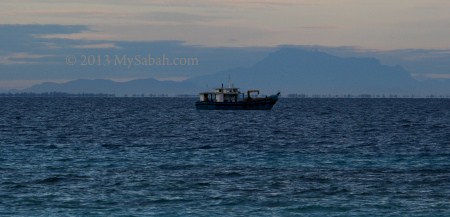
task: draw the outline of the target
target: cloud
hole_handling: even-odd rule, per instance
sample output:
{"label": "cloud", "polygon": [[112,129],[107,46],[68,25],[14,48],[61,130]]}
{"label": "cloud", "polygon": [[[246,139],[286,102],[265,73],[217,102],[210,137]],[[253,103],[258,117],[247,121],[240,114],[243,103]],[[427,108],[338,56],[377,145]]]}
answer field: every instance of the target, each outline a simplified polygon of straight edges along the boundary
{"label": "cloud", "polygon": [[[9,43],[3,43],[0,49],[0,80],[5,81],[11,80],[20,87],[33,81],[41,81],[46,80],[53,81],[58,80],[63,81],[83,78],[88,79],[99,79],[128,80],[136,78],[157,78],[161,80],[178,80],[206,74],[222,70],[251,64],[262,58],[274,48],[220,48],[189,45],[182,41],[168,40],[140,41],[108,40],[97,40],[78,38],[69,38],[81,34],[93,34],[97,33],[88,26],[40,25],[0,25],[0,36]],[[77,65],[71,66],[66,64],[66,56],[76,56],[80,62],[81,55],[87,56],[100,57],[108,56],[112,58],[125,55],[131,57],[138,55],[144,56],[148,55],[157,56],[165,55],[169,57],[197,57],[200,61],[200,65],[193,67],[172,66],[162,67],[150,67],[140,66],[129,68],[111,65],[107,66],[85,66]],[[47,33],[68,37],[66,38],[51,37]],[[2,84],[7,85],[7,81]]]}
{"label": "cloud", "polygon": [[198,23],[208,23],[221,19],[226,19],[226,17],[224,16],[215,15],[211,14],[206,15],[202,14],[185,13],[177,12],[173,12],[167,11],[169,12],[155,12],[143,13],[139,14],[138,18],[144,20],[142,21],[160,22],[158,23],[169,24],[182,24],[191,23],[189,24]]}
{"label": "cloud", "polygon": [[46,49],[46,44],[47,40],[39,38],[40,36],[48,34],[67,34],[65,35],[90,31],[90,27],[81,25],[40,25],[36,24],[20,25],[7,25],[0,25],[0,40],[2,43],[1,50],[4,52],[30,52],[30,48],[34,50],[41,50]]}
{"label": "cloud", "polygon": [[94,43],[92,44],[76,45],[75,44],[74,48],[81,49],[102,49],[119,48],[113,43]]}
{"label": "cloud", "polygon": [[[382,0],[378,1],[340,0],[331,1],[323,0],[192,0],[185,1],[175,0],[99,0],[95,1],[83,0],[64,1],[56,0],[35,1],[31,0],[1,1],[0,6],[3,10],[0,14],[0,23],[39,23],[43,24],[56,23],[63,25],[84,24],[102,32],[88,32],[78,33],[77,39],[72,34],[70,39],[121,40],[180,40],[195,44],[211,46],[260,46],[282,44],[317,44],[333,46],[347,45],[352,46],[360,46],[378,49],[433,48],[448,48],[448,39],[450,35],[448,6],[450,2],[442,0],[410,0],[407,4],[403,2]],[[128,26],[134,26],[133,34],[122,31]],[[46,33],[61,38],[65,33]],[[116,29],[120,31],[102,31],[106,29]],[[325,30],[334,31],[323,35]],[[257,36],[249,40],[248,35]],[[159,28],[167,34],[159,33]],[[190,32],[187,28],[197,30]],[[237,40],[228,40],[230,37]]]}
{"label": "cloud", "polygon": [[86,31],[90,31],[90,27],[83,25],[57,25],[47,24],[49,25],[29,24],[22,25],[16,24],[2,24],[0,27],[0,33],[1,31],[0,39],[4,40],[5,39],[10,39],[7,37],[14,36],[18,36],[29,37],[33,35],[39,35],[59,33],[63,33],[68,34],[82,32]]}
{"label": "cloud", "polygon": [[11,53],[6,55],[0,56],[0,65],[3,64],[37,64],[41,63],[40,60],[41,59],[45,57],[50,57],[53,55],[41,55],[26,53]]}
{"label": "cloud", "polygon": [[225,7],[223,6],[230,7],[263,7],[272,6],[270,7],[276,6],[278,7],[283,6],[283,7],[295,5],[314,5],[316,1],[306,0],[225,0],[227,1],[221,0],[192,0],[188,1],[168,0],[151,0],[153,1],[145,0],[132,0],[131,2],[154,5],[165,6],[169,5],[183,7]]}
{"label": "cloud", "polygon": [[109,17],[119,17],[124,18],[133,16],[131,13],[112,11],[101,9],[66,9],[57,8],[53,9],[39,9],[31,10],[33,9],[23,10],[11,11],[7,11],[2,15],[19,16],[35,16],[54,17],[69,16],[90,17],[88,18],[97,17],[102,17],[100,18]]}
{"label": "cloud", "polygon": [[302,29],[317,30],[324,30],[331,29],[335,29],[338,27],[334,26],[303,26],[299,27]]}

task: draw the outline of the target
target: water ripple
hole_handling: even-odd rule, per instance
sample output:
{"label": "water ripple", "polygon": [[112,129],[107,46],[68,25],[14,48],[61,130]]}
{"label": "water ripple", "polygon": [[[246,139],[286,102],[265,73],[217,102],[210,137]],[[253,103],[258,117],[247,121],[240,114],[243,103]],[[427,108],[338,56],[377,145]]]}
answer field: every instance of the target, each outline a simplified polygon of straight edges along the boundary
{"label": "water ripple", "polygon": [[449,216],[450,186],[450,101],[446,99],[283,99],[270,111],[196,111],[193,104],[196,99],[150,98],[0,98],[0,215],[11,216],[65,216],[108,215],[197,216],[385,216]]}

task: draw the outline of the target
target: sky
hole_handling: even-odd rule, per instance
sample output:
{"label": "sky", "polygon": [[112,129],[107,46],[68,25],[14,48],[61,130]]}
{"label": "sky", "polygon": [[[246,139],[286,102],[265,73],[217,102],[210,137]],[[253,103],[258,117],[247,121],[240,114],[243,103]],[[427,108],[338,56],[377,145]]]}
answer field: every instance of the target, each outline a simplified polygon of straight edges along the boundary
{"label": "sky", "polygon": [[[441,77],[449,77],[450,71],[444,64],[450,56],[450,1],[446,0],[332,0],[186,0],[182,1],[172,0],[75,0],[71,1],[53,0],[41,0],[37,1],[25,0],[1,0],[0,8],[0,89],[19,88],[38,82],[50,80],[61,81],[79,78],[100,78],[127,79],[142,77],[156,77],[162,79],[181,80],[188,77],[225,69],[254,62],[275,47],[282,45],[314,45],[328,47],[355,47],[355,52],[368,51],[372,54],[389,53],[383,56],[389,62],[388,55],[397,54],[395,58],[408,61],[401,57],[405,52],[391,52],[398,50],[406,50],[411,63],[403,66],[411,68],[413,74]],[[169,53],[173,56],[180,54],[191,56],[196,55],[203,58],[201,66],[191,67],[179,73],[180,68],[168,67],[143,73],[142,69],[130,70],[128,74],[116,72],[107,73],[98,68],[94,74],[91,69],[75,67],[69,68],[60,61],[69,55],[96,54],[113,55],[120,51],[129,55],[144,54],[143,47],[158,54]],[[441,63],[440,69],[427,69],[425,62]],[[412,68],[411,58],[416,58],[420,67]],[[218,62],[217,58],[225,58],[228,62]],[[391,64],[402,64],[401,60]]]}
{"label": "sky", "polygon": [[22,1],[3,0],[0,4],[0,23],[5,24],[41,24],[88,25],[95,31],[68,35],[53,35],[53,37],[61,37],[81,39],[120,40],[180,40],[191,44],[213,46],[261,46],[285,44],[311,44],[331,46],[356,46],[374,49],[403,49],[414,48],[435,49],[450,48],[450,12],[450,1],[446,0],[332,0],[185,0],[181,1],[171,0],[129,0],[125,1],[113,0],[80,0],[64,1],[58,0]]}

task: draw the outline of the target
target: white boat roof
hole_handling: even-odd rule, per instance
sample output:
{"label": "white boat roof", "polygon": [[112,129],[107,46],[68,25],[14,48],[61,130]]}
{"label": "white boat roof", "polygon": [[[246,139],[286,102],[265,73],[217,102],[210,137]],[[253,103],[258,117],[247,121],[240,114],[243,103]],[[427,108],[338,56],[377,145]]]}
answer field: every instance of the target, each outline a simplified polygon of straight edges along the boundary
{"label": "white boat roof", "polygon": [[223,87],[224,88],[220,87],[218,88],[213,88],[216,90],[223,89],[227,90],[236,89],[240,89],[238,88],[233,87],[229,88]]}

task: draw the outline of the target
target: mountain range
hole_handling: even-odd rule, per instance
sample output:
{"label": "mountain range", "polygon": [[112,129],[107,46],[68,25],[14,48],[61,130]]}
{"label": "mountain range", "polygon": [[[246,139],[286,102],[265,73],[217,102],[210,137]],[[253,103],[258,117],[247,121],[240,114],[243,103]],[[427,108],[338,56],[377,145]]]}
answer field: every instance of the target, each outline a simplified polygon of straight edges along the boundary
{"label": "mountain range", "polygon": [[114,94],[120,96],[130,94],[162,94],[175,95],[185,93],[196,93],[199,89],[196,85],[189,82],[161,81],[150,78],[148,79],[138,79],[125,82],[118,82],[102,79],[97,79],[93,80],[81,79],[71,81],[64,83],[58,83],[48,82],[32,86],[32,87],[22,90],[22,92],[31,92],[38,93],[53,92],[76,93],[101,93]]}
{"label": "mountain range", "polygon": [[110,93],[118,95],[131,94],[167,94],[171,95],[182,94],[195,94],[200,91],[204,91],[222,84],[228,85],[230,78],[234,86],[239,87],[243,90],[250,89],[259,89],[268,94],[278,91],[285,93],[328,94],[439,94],[450,95],[450,80],[434,80],[418,81],[412,78],[406,70],[399,66],[390,66],[384,65],[374,58],[346,58],[334,56],[317,50],[284,47],[274,52],[250,67],[221,71],[204,76],[194,77],[181,82],[167,81],[160,81],[153,79],[140,79],[124,82],[116,82],[109,80],[87,80],[81,79],[63,83],[57,83],[47,82],[22,90],[24,92],[34,92],[38,93],[47,92],[88,93]]}

